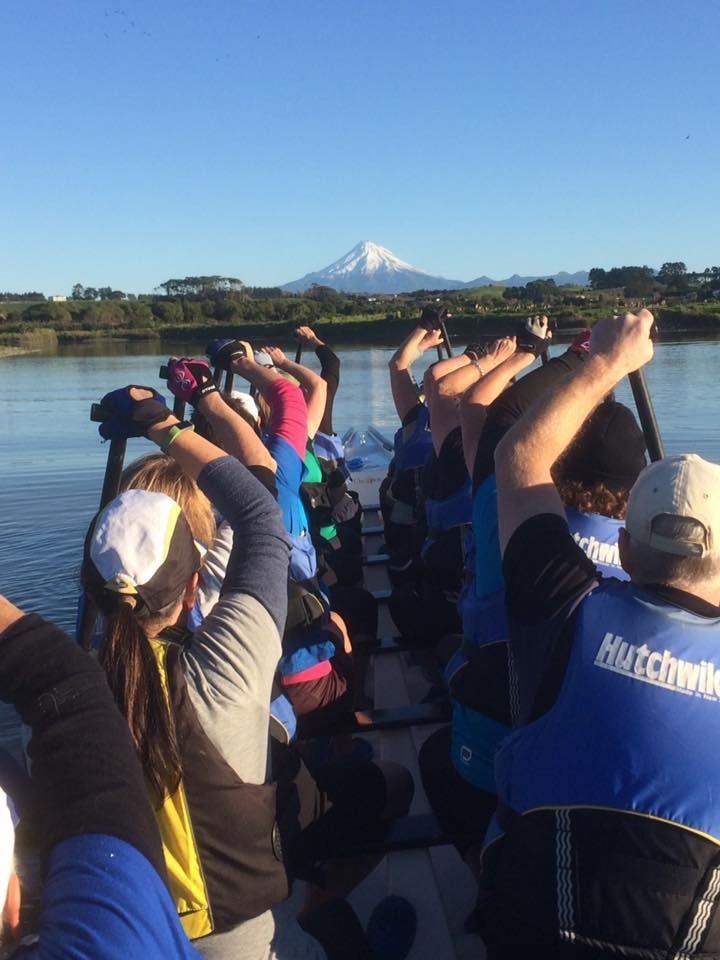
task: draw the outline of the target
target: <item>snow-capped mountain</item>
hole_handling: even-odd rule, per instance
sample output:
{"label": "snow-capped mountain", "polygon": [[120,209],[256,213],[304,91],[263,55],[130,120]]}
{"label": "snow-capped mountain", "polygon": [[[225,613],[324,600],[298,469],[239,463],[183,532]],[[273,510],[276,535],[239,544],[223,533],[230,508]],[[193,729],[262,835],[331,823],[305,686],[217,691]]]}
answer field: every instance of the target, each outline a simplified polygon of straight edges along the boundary
{"label": "snow-capped mountain", "polygon": [[282,285],[282,289],[296,293],[303,292],[314,284],[329,286],[338,291],[350,293],[401,293],[424,289],[433,290],[459,289],[466,285],[461,282],[427,274],[412,265],[401,260],[386,248],[369,241],[362,241],[343,257],[319,271],[307,274],[302,278]]}

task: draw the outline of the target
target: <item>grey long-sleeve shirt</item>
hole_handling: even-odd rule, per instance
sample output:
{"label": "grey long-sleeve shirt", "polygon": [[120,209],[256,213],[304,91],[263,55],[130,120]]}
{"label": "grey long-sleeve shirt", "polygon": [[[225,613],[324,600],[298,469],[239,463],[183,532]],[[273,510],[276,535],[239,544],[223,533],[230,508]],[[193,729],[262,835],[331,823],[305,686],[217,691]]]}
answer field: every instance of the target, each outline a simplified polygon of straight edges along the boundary
{"label": "grey long-sleeve shirt", "polygon": [[[182,658],[189,696],[207,735],[242,780],[249,783],[264,783],[268,773],[268,728],[272,681],[281,652],[281,635],[286,616],[289,549],[278,505],[269,492],[234,458],[216,460],[203,470],[197,483],[233,529],[233,546],[219,600],[194,635]],[[279,930],[271,910],[224,933],[212,935],[195,942],[197,949],[210,960],[323,960],[325,955],[318,943],[302,931],[292,914],[280,909]]]}
{"label": "grey long-sleeve shirt", "polygon": [[220,598],[193,637],[182,658],[190,697],[207,734],[243,782],[264,783],[267,771],[269,709],[272,683],[280,652],[280,637],[286,614],[289,548],[284,532],[280,510],[269,492],[234,458],[227,457],[213,462],[200,473],[199,485],[233,530],[233,545]]}

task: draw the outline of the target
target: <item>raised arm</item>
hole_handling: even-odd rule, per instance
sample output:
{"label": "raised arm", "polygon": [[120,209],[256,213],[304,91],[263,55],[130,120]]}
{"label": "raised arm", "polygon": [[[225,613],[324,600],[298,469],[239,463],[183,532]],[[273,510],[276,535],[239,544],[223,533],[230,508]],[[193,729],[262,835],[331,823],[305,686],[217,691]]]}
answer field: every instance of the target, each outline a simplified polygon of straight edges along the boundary
{"label": "raised arm", "polygon": [[259,436],[252,428],[222,397],[218,392],[200,400],[198,408],[207,421],[211,424],[215,436],[225,451],[239,460],[247,467],[263,467],[275,472],[276,468],[275,462]]}
{"label": "raised arm", "polygon": [[410,412],[419,402],[417,385],[412,376],[411,369],[412,363],[427,350],[440,345],[442,341],[442,334],[440,330],[428,330],[423,326],[416,326],[401,344],[393,355],[389,363],[390,381],[393,399],[398,416],[402,422]]}
{"label": "raised arm", "polygon": [[425,375],[423,384],[427,400],[431,400],[437,391],[439,387],[440,382],[455,372],[463,370],[467,371],[468,366],[472,364],[472,358],[466,353],[462,353],[436,362],[429,368]]}
{"label": "raised arm", "polygon": [[651,359],[654,347],[649,336],[654,316],[644,308],[638,315],[629,314],[600,321],[592,331],[589,357],[582,365],[541,396],[530,409],[501,440],[495,451],[500,539],[503,552],[515,530],[530,517],[544,513],[564,516],[563,506],[551,476],[551,468],[591,412],[625,375],[641,367]]}
{"label": "raised arm", "polygon": [[68,838],[89,833],[117,837],[134,847],[147,858],[161,877],[165,876],[163,856],[140,765],[132,747],[126,723],[116,707],[103,671],[95,658],[86,653],[54,625],[33,614],[27,616],[4,598],[0,598],[0,699],[13,703],[33,734],[30,747],[33,780],[42,832],[39,839],[45,855]]}
{"label": "raised arm", "polygon": [[515,337],[510,339],[516,351],[510,358],[506,356],[499,366],[496,362],[499,353],[507,349],[507,343],[498,348],[496,341],[493,358],[489,363],[490,371],[485,369],[489,358],[483,357],[477,364],[482,375],[479,384],[471,388],[462,400],[461,419],[465,461],[474,483],[476,479],[476,465],[481,438],[485,429],[488,407],[500,396],[512,379],[531,363],[546,348],[551,335],[548,318],[544,315],[537,315],[520,322],[517,328]]}
{"label": "raised arm", "polygon": [[[438,454],[448,433],[460,424],[460,397],[484,375],[488,374],[515,351],[515,338],[504,338],[493,342],[481,361],[475,353],[462,355],[466,363],[456,364],[452,369],[448,365],[460,358],[454,357],[434,364],[430,371],[434,376],[435,387],[428,395],[428,405],[430,409],[430,422],[434,449]],[[445,365],[446,373],[438,378],[436,371]]]}
{"label": "raised arm", "polygon": [[327,393],[324,412],[318,430],[329,435],[334,434],[332,418],[334,401],[340,382],[340,360],[336,353],[326,343],[319,339],[312,329],[308,326],[301,326],[296,329],[295,334],[300,343],[313,348],[321,364],[320,374],[327,386]]}
{"label": "raised arm", "polygon": [[[481,376],[463,395],[460,402],[459,413],[462,432],[464,458],[471,477],[473,472],[481,436],[486,422],[487,410],[506,388],[512,379],[533,363],[535,358],[531,352],[515,351],[485,375]],[[514,350],[514,338],[510,338],[512,342]]]}
{"label": "raised arm", "polygon": [[307,409],[307,434],[309,438],[313,439],[318,430],[324,414],[327,394],[327,386],[323,378],[302,364],[296,363],[288,358],[280,348],[267,346],[263,348],[271,358],[276,367],[288,373],[297,380],[304,395]]}
{"label": "raised arm", "polygon": [[308,437],[307,420],[307,408],[303,394],[299,387],[287,380],[274,368],[267,368],[257,363],[251,351],[249,356],[233,361],[233,370],[244,377],[256,387],[270,408],[269,420],[265,425],[266,439],[271,456],[273,452],[273,442],[278,438],[287,441],[302,461]]}
{"label": "raised arm", "polygon": [[275,472],[275,462],[260,438],[247,421],[227,403],[215,385],[209,365],[204,360],[184,358],[180,360],[172,358],[169,363],[168,385],[172,393],[195,407],[212,428],[212,434],[223,451],[235,457],[248,467],[259,467]]}

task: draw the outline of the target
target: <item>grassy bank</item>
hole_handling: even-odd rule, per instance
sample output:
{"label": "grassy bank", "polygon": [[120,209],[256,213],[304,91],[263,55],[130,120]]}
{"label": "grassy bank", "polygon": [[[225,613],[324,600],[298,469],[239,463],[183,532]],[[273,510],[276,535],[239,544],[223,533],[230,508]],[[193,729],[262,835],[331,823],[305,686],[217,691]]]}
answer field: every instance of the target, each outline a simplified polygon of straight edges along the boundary
{"label": "grassy bank", "polygon": [[[62,324],[42,325],[7,319],[0,327],[0,346],[53,354],[59,345],[85,344],[92,345],[115,341],[166,343],[170,351],[173,344],[192,341],[202,343],[218,337],[241,337],[259,345],[266,343],[287,345],[297,324],[295,320],[220,322],[214,318],[204,318],[190,322],[154,322],[148,325],[124,324],[118,314],[111,329],[86,329]],[[376,313],[350,317],[336,314],[319,316],[311,325],[321,338],[335,344],[394,345],[402,339],[412,326],[416,312],[398,311],[394,314]],[[527,308],[513,305],[503,310],[478,305],[472,312],[455,312],[447,325],[452,339],[462,342],[512,334],[519,320],[529,312]],[[688,304],[681,308],[653,307],[662,339],[676,340],[720,335],[720,305]],[[549,311],[557,326],[556,339],[566,339],[611,312],[607,305],[594,304],[586,307]],[[640,304],[628,304],[628,309],[637,309]]]}

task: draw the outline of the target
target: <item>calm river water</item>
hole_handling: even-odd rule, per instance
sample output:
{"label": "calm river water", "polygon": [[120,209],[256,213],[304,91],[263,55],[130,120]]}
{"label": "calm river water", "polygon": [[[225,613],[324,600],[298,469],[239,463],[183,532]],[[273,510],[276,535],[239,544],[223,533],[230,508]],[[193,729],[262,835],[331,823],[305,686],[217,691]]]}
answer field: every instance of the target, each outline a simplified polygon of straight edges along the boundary
{"label": "calm river water", "polygon": [[[2,466],[0,470],[0,592],[28,610],[37,610],[71,631],[74,624],[79,560],[84,533],[97,505],[107,450],[88,418],[90,405],[110,389],[129,383],[157,383],[157,370],[167,355],[148,351],[148,345],[119,345],[113,356],[70,348],[52,357],[34,355],[0,359],[0,409],[2,428]],[[720,341],[660,345],[647,375],[667,452],[693,451],[720,461]],[[363,429],[371,422],[390,436],[397,425],[388,385],[387,364],[391,348],[341,349],[342,379],[336,403],[335,428],[340,433],[352,425]],[[130,441],[128,456],[132,458],[152,448],[146,440]],[[628,390],[620,389],[618,398],[631,403]],[[188,352],[201,351],[200,345],[185,345]]]}

